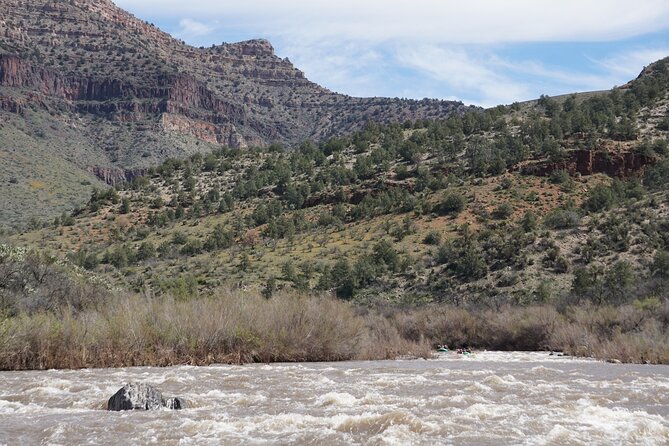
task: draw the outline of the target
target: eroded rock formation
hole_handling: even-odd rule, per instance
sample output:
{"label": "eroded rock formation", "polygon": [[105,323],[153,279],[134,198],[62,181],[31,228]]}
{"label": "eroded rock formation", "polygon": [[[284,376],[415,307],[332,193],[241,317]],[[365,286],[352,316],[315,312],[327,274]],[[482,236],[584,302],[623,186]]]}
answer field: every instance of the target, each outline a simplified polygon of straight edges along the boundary
{"label": "eroded rock formation", "polygon": [[634,176],[642,176],[647,166],[654,164],[654,159],[639,153],[629,152],[613,152],[582,150],[574,150],[568,152],[565,160],[558,162],[539,161],[523,166],[521,170],[523,174],[542,176],[546,176],[557,170],[565,170],[571,175],[578,173],[582,175],[589,175],[603,173],[612,177],[627,178]]}

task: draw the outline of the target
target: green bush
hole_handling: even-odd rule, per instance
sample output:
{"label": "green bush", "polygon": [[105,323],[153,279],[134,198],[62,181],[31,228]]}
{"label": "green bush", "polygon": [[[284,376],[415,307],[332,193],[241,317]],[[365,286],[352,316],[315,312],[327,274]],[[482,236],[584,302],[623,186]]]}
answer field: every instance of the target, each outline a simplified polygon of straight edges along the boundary
{"label": "green bush", "polygon": [[234,238],[232,232],[227,230],[222,224],[218,224],[208,236],[204,243],[203,248],[208,251],[211,251],[229,248],[233,244]]}
{"label": "green bush", "polygon": [[156,249],[154,245],[149,241],[144,241],[139,247],[137,253],[137,260],[142,261],[147,260],[154,257],[156,254]]}
{"label": "green bush", "polygon": [[441,234],[435,231],[429,231],[426,235],[423,240],[423,243],[427,245],[439,245],[441,242]]}
{"label": "green bush", "polygon": [[106,263],[111,264],[117,268],[123,268],[135,263],[136,259],[136,255],[134,251],[130,249],[127,245],[119,245],[106,252],[103,258],[103,262]]}
{"label": "green bush", "polygon": [[447,215],[456,216],[463,211],[465,207],[466,201],[463,195],[457,192],[448,192],[443,198],[441,202],[437,205],[436,210],[440,215]]}
{"label": "green bush", "polygon": [[669,117],[664,117],[658,124],[657,128],[660,130],[665,131],[669,131]]}
{"label": "green bush", "polygon": [[189,239],[183,246],[180,252],[184,255],[191,256],[199,254],[203,251],[204,245],[202,241],[198,239]]}
{"label": "green bush", "polygon": [[513,206],[508,203],[502,203],[494,210],[492,214],[495,219],[504,220],[508,218],[513,214],[514,210]]}
{"label": "green bush", "polygon": [[653,263],[651,269],[653,274],[657,277],[664,279],[669,279],[669,252],[665,251],[659,251],[654,255]]}
{"label": "green bush", "polygon": [[644,181],[645,186],[652,190],[660,190],[666,188],[669,184],[669,160],[665,160],[647,169],[645,176]]}
{"label": "green bush", "polygon": [[555,209],[544,217],[543,223],[546,228],[561,230],[576,228],[580,224],[581,216],[578,211],[571,209]]}
{"label": "green bush", "polygon": [[193,297],[197,294],[198,288],[197,280],[191,275],[187,275],[176,278],[164,280],[158,284],[161,292],[171,295],[178,299],[182,300]]}
{"label": "green bush", "polygon": [[130,200],[126,197],[124,197],[121,202],[121,205],[119,211],[120,214],[126,214],[130,212]]}
{"label": "green bush", "polygon": [[534,231],[537,227],[537,218],[535,214],[531,211],[527,211],[523,216],[520,221],[520,225],[524,232],[529,232]]}
{"label": "green bush", "polygon": [[596,185],[589,193],[588,197],[583,204],[584,209],[589,212],[597,212],[610,209],[616,201],[616,196],[610,187],[603,185]]}

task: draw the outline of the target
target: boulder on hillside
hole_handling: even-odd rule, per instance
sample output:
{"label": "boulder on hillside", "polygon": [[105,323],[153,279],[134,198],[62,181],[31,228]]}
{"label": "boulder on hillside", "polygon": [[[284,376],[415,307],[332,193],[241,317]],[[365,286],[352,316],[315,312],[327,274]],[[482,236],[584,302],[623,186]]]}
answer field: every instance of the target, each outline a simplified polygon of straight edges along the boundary
{"label": "boulder on hillside", "polygon": [[107,410],[112,411],[141,410],[155,410],[163,408],[177,410],[185,408],[187,404],[185,400],[179,397],[163,399],[162,392],[153,386],[142,383],[128,383],[108,400]]}

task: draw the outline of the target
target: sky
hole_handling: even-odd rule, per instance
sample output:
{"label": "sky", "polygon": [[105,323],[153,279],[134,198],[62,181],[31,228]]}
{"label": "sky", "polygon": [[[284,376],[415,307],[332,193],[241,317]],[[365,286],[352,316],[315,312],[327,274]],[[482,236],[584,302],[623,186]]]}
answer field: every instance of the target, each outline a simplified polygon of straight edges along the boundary
{"label": "sky", "polygon": [[334,91],[354,96],[381,96],[421,99],[426,97],[462,101],[467,104],[490,106],[532,99],[544,94],[551,96],[576,92],[609,89],[633,79],[649,63],[669,55],[669,0],[328,0],[115,0],[116,4],[191,45],[202,46],[260,38],[270,39],[279,57],[287,57],[312,80]]}

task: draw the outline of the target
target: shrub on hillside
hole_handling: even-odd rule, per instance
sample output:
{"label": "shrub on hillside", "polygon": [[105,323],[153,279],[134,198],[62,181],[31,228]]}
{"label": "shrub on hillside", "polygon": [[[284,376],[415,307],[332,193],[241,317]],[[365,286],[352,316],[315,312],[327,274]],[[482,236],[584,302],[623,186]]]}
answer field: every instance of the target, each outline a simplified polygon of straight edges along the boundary
{"label": "shrub on hillside", "polygon": [[669,160],[665,160],[647,169],[644,179],[644,185],[652,190],[659,190],[665,188],[669,185]]}
{"label": "shrub on hillside", "polygon": [[546,228],[561,230],[576,228],[580,224],[581,216],[579,212],[573,209],[555,209],[544,217],[543,223]]}
{"label": "shrub on hillside", "polygon": [[441,215],[447,215],[456,216],[463,211],[465,207],[466,201],[463,195],[458,192],[448,192],[437,206],[435,210]]}
{"label": "shrub on hillside", "polygon": [[597,212],[610,209],[616,201],[616,196],[610,187],[603,185],[597,185],[590,191],[588,196],[583,205],[584,209],[589,212]]}
{"label": "shrub on hillside", "polygon": [[660,250],[655,254],[652,265],[651,269],[654,275],[663,279],[669,279],[669,252]]}
{"label": "shrub on hillside", "polygon": [[494,209],[492,214],[495,219],[501,220],[505,220],[513,214],[514,210],[513,206],[508,203],[503,203]]}

